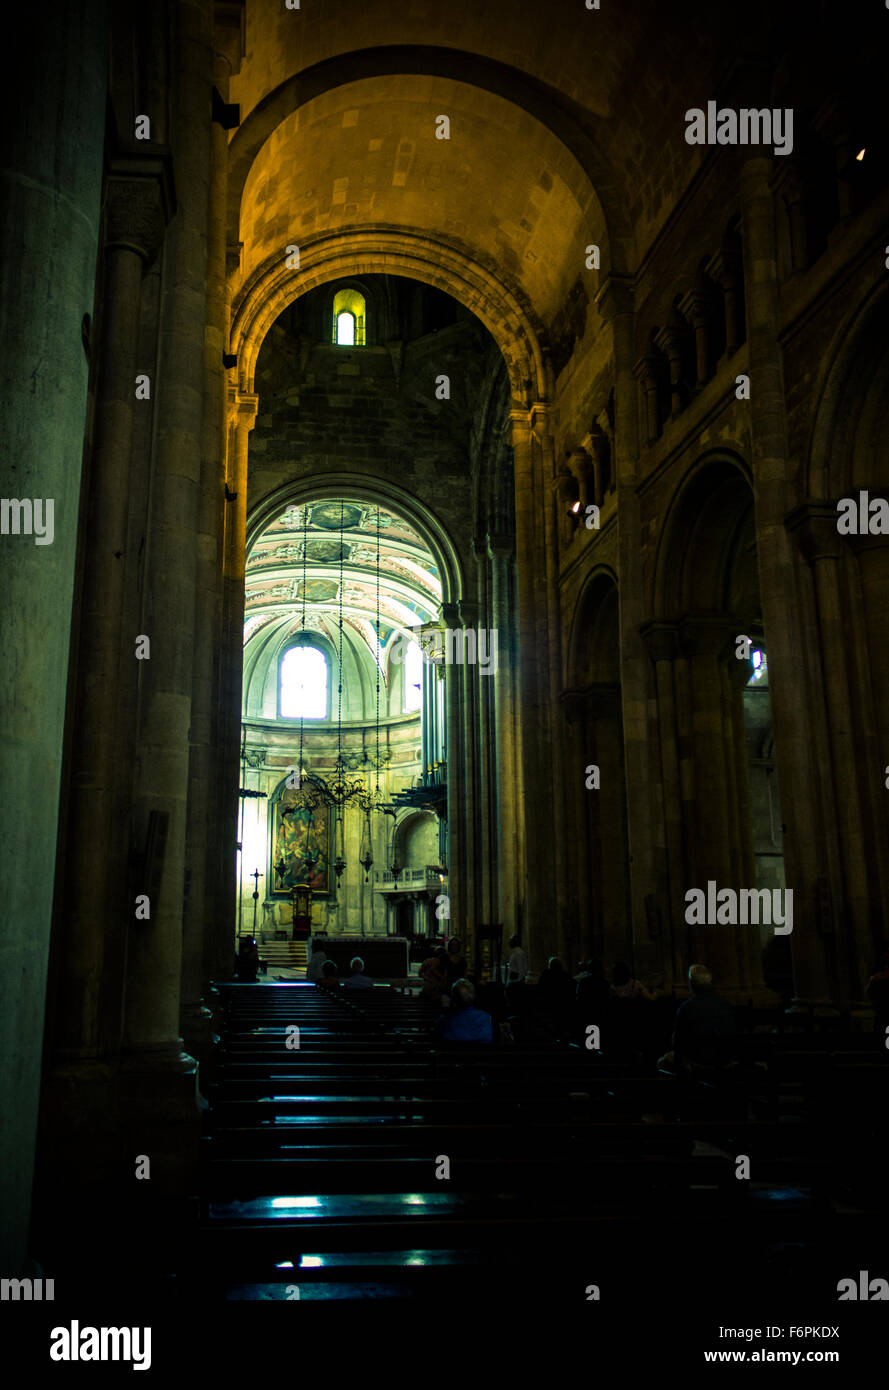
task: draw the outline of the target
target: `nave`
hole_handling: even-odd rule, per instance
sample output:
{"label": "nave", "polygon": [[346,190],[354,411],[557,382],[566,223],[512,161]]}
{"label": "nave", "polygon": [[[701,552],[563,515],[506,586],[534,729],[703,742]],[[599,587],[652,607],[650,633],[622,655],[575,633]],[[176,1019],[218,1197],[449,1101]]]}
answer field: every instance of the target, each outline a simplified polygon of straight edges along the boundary
{"label": "nave", "polygon": [[[885,1253],[885,1192],[881,1159],[887,1136],[889,1069],[868,1036],[837,1029],[780,1032],[767,1011],[738,1010],[741,1035],[726,1045],[734,1060],[719,1082],[697,1082],[660,1072],[647,1053],[610,1058],[573,1042],[498,1043],[488,1049],[437,1043],[429,1004],[380,984],[356,1000],[301,984],[220,986],[224,1019],[203,1122],[199,1223],[176,1274],[182,1291],[203,1300],[428,1300],[476,1294],[491,1307],[520,1290],[563,1309],[595,1300],[625,1309],[749,1295],[753,1269],[764,1301],[777,1309],[794,1295],[811,1308],[834,1300],[838,1274],[879,1269]],[[749,1157],[750,1180],[737,1177],[740,1155]]]}

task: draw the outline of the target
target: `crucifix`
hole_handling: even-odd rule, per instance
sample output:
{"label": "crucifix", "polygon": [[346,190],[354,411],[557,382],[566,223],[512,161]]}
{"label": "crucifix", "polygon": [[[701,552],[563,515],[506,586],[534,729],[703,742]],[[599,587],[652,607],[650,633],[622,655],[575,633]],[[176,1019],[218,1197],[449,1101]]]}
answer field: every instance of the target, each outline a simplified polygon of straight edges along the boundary
{"label": "crucifix", "polygon": [[250,876],[254,878],[255,882],[255,887],[252,896],[254,901],[253,916],[253,936],[256,937],[256,926],[257,904],[259,895],[258,890],[258,878],[265,876],[260,874],[257,867]]}

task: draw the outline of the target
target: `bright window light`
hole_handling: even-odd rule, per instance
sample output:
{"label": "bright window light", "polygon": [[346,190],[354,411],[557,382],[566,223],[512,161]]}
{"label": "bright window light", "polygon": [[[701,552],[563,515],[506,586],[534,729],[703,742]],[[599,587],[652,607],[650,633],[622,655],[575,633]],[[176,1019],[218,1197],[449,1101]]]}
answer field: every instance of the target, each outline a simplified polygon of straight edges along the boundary
{"label": "bright window light", "polygon": [[766,687],[768,683],[768,674],[766,653],[759,649],[753,649],[751,653],[751,659],[753,670],[747,682],[748,686],[759,686]]}
{"label": "bright window light", "polygon": [[337,315],[336,328],[337,335],[336,340],[338,345],[355,346],[355,317],[351,312],[343,311]]}
{"label": "bright window light", "polygon": [[328,663],[322,652],[315,647],[299,646],[288,650],[281,661],[280,674],[280,712],[283,717],[296,718],[326,718],[328,711]]}

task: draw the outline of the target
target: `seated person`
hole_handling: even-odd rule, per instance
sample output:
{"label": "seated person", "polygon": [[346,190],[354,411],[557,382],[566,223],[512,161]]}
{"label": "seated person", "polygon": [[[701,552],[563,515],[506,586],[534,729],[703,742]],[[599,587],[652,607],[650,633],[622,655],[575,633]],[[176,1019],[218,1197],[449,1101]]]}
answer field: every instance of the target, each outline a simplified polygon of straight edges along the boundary
{"label": "seated person", "polygon": [[612,996],[601,961],[597,959],[589,960],[587,973],[578,978],[576,993],[578,1015],[582,1023],[601,1023],[608,1012]]}
{"label": "seated person", "polygon": [[320,976],[317,981],[317,985],[330,989],[335,989],[339,987],[338,971],[335,962],[329,960],[325,960],[321,968]]}
{"label": "seated person", "polygon": [[255,938],[241,938],[239,946],[239,952],[235,959],[235,975],[238,980],[245,983],[256,981],[259,965],[258,947]]}
{"label": "seated person", "polygon": [[325,950],[316,947],[313,951],[306,968],[306,980],[312,982],[317,982],[321,975],[323,966],[327,958]]}
{"label": "seated person", "polygon": [[462,947],[459,939],[454,937],[449,940],[447,948],[447,967],[448,987],[451,988],[456,981],[465,977],[467,966],[465,958],[462,953]]}
{"label": "seated person", "polygon": [[511,950],[507,965],[507,985],[525,984],[529,969],[529,963],[525,951],[521,948],[519,935],[514,933],[509,942]]}
{"label": "seated person", "polygon": [[447,953],[444,948],[439,948],[421,964],[418,974],[423,983],[422,997],[426,999],[439,1000],[446,991],[448,986]]}
{"label": "seated person", "polygon": [[691,996],[678,1007],[674,1026],[672,1062],[677,1069],[695,1070],[700,1067],[709,1068],[719,1065],[722,1058],[719,1048],[712,1043],[716,1038],[733,1036],[736,1031],[734,1015],[728,1002],[712,989],[712,973],[706,965],[696,964],[690,967],[688,973]]}
{"label": "seated person", "polygon": [[612,976],[612,996],[622,999],[643,999],[649,1002],[655,1001],[656,996],[637,980],[633,977],[628,965],[624,962],[619,962],[614,965]]}
{"label": "seated person", "polygon": [[344,988],[357,989],[373,988],[374,982],[372,978],[364,974],[364,959],[356,955],[350,962],[350,977],[343,982]]}
{"label": "seated person", "polygon": [[475,988],[468,980],[460,979],[454,983],[451,993],[451,1007],[439,1020],[437,1025],[439,1036],[443,1041],[488,1044],[493,1041],[493,1024],[490,1014],[475,1006]]}

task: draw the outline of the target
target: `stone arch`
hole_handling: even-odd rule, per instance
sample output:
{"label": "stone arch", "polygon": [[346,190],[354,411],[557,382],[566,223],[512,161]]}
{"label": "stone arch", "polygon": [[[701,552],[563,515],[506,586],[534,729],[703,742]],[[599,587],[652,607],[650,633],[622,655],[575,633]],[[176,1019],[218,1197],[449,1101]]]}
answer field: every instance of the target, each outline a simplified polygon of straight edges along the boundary
{"label": "stone arch", "polygon": [[889,489],[889,467],[885,443],[889,411],[889,285],[884,283],[877,285],[853,315],[839,328],[832,350],[825,354],[821,374],[814,395],[816,401],[808,452],[806,487],[809,498],[832,501],[863,488],[878,486]]}
{"label": "stone arch", "polygon": [[[619,681],[619,620],[617,576],[609,566],[597,566],[586,579],[572,616],[568,646],[568,685],[573,688],[582,686],[592,681]],[[609,638],[613,635],[614,641],[603,641],[606,632]]]}
{"label": "stone arch", "polygon": [[628,274],[635,260],[633,227],[620,191],[620,181],[602,147],[571,115],[558,93],[507,64],[471,53],[451,48],[381,45],[324,60],[285,80],[258,103],[237,130],[229,149],[228,244],[238,244],[240,207],[247,178],[262,147],[286,118],[315,98],[357,80],[409,75],[439,77],[474,86],[505,99],[546,127],[572,155],[595,190],[608,229],[602,253],[602,281],[609,274]]}
{"label": "stone arch", "polygon": [[[746,527],[753,538],[754,504],[751,471],[741,456],[731,451],[707,452],[692,463],[673,495],[660,532],[651,582],[650,611],[658,618],[673,618],[692,610],[722,610],[732,593],[730,572],[740,543],[739,528]],[[754,552],[753,575],[757,572]]]}
{"label": "stone arch", "polygon": [[712,966],[722,988],[741,997],[762,989],[762,953],[770,933],[766,927],[693,925],[685,920],[686,891],[705,888],[709,880],[732,890],[770,886],[776,874],[783,885],[783,863],[773,871],[765,865],[751,802],[751,757],[756,741],[745,693],[753,664],[736,642],[742,634],[759,646],[763,639],[757,560],[754,498],[750,470],[738,453],[721,450],[705,452],[690,466],[675,493],[662,528],[654,568],[651,608],[656,617],[645,629],[656,671],[665,821],[669,849],[674,978],[681,978],[690,960],[702,959]]}
{"label": "stone arch", "polygon": [[464,594],[465,578],[458,550],[442,522],[405,490],[385,479],[371,478],[364,474],[338,473],[323,479],[309,476],[287,483],[267,494],[252,510],[247,522],[247,555],[255,540],[274,517],[291,504],[299,504],[311,500],[347,496],[374,504],[382,504],[403,515],[423,538],[434,558],[441,578],[443,603],[458,603]]}
{"label": "stone arch", "polygon": [[324,235],[300,247],[300,269],[287,269],[285,254],[264,264],[245,285],[233,308],[230,347],[238,359],[238,389],[252,394],[259,351],[272,324],[289,304],[311,289],[334,280],[370,274],[396,274],[437,287],[460,302],[480,319],[496,342],[506,364],[514,403],[526,409],[549,398],[551,385],[550,372],[542,347],[543,331],[516,294],[490,271],[450,246],[419,233],[380,230]]}

